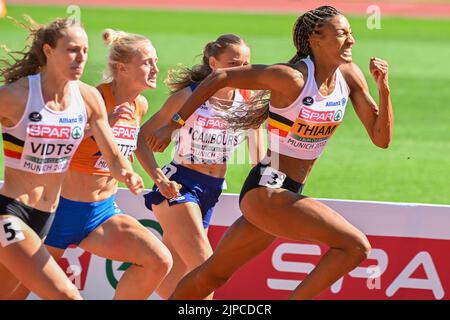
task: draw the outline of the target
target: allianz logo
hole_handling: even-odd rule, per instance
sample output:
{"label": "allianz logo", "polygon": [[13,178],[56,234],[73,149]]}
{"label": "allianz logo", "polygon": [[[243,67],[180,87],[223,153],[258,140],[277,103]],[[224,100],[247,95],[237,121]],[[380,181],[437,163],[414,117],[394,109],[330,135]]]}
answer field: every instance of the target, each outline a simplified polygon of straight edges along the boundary
{"label": "allianz logo", "polygon": [[337,101],[327,101],[325,106],[327,107],[331,107],[345,105],[346,103],[346,98],[342,98],[341,100]]}
{"label": "allianz logo", "polygon": [[326,104],[327,108],[328,107],[340,106],[341,105],[341,101],[327,101]]}
{"label": "allianz logo", "polygon": [[59,124],[64,124],[77,123],[79,119],[77,117],[73,118],[69,118],[65,117],[66,118],[60,118],[59,120]]}

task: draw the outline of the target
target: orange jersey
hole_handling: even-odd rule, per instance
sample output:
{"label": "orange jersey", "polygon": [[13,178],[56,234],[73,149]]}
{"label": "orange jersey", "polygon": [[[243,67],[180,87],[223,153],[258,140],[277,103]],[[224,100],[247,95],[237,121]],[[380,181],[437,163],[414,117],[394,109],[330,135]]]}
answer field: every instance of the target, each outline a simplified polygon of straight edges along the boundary
{"label": "orange jersey", "polygon": [[[110,172],[105,160],[102,155],[93,136],[90,136],[83,140],[76,152],[73,158],[70,166],[70,170],[97,175],[102,175],[109,176]],[[132,120],[119,119],[112,128],[115,139],[121,153],[127,158],[132,158],[133,153],[136,148],[137,140],[141,119],[142,106],[137,98],[134,102],[135,109]],[[108,115],[117,105],[113,96],[111,83],[99,85],[97,88],[101,93],[105,103]]]}

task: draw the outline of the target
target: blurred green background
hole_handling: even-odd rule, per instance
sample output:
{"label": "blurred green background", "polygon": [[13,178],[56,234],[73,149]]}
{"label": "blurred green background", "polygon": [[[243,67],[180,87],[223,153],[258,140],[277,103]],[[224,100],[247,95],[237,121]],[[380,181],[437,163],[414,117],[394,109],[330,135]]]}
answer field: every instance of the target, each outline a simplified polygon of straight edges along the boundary
{"label": "blurred green background", "polygon": [[[313,197],[444,204],[450,203],[450,19],[437,19],[382,17],[381,29],[368,30],[365,17],[348,16],[357,42],[353,50],[354,60],[364,71],[374,98],[378,102],[378,94],[368,70],[369,57],[376,56],[386,60],[390,63],[390,81],[395,120],[393,141],[389,149],[379,149],[372,144],[363,126],[349,104],[343,123],[316,164],[305,188],[305,194]],[[145,35],[150,38],[158,51],[160,72],[157,89],[144,92],[151,105],[147,118],[160,108],[169,94],[163,82],[168,70],[180,63],[190,66],[199,62],[203,46],[223,33],[236,33],[243,37],[252,48],[252,62],[267,64],[287,61],[295,53],[291,38],[291,30],[297,16],[282,14],[227,13],[133,9],[93,8],[81,8],[81,19],[90,37],[90,50],[88,63],[82,80],[95,86],[101,79],[107,53],[100,36],[103,29],[107,27]],[[66,7],[44,6],[9,5],[7,14],[20,20],[24,13],[41,23],[66,15]],[[0,19],[0,43],[14,50],[22,50],[27,32],[7,19]],[[228,192],[238,193],[247,175],[250,165],[231,164],[227,176]],[[163,154],[157,154],[158,164],[163,165],[170,160],[171,153],[169,149]],[[152,187],[152,182],[136,162],[134,167],[145,177],[146,187]],[[0,56],[4,58],[5,52],[0,50]],[[0,174],[3,178],[3,165]]]}

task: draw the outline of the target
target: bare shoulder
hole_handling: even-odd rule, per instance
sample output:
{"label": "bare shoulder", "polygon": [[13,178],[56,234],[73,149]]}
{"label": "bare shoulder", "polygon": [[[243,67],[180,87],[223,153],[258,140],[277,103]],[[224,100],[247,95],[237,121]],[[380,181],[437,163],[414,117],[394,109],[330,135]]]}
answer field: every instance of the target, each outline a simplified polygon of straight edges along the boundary
{"label": "bare shoulder", "polygon": [[80,90],[81,95],[86,105],[86,106],[87,111],[89,119],[92,112],[98,112],[99,108],[104,107],[102,108],[106,110],[103,99],[99,91],[94,87],[80,81],[78,81],[78,86]]}
{"label": "bare shoulder", "polygon": [[298,64],[294,65],[290,64],[281,63],[277,64],[274,64],[266,67],[265,76],[259,80],[264,84],[271,90],[272,96],[280,95],[281,96],[288,96],[288,100],[291,100],[299,94],[299,90],[303,89],[307,72],[305,73]]}
{"label": "bare shoulder", "polygon": [[353,63],[347,63],[340,66],[339,69],[344,77],[351,90],[352,89],[359,89],[363,88],[367,86],[364,74],[358,65],[352,62]]}
{"label": "bare shoulder", "polygon": [[292,78],[298,80],[296,79],[303,80],[307,75],[307,69],[305,64],[303,63],[295,64],[295,65],[287,63],[278,63],[280,64],[276,64],[268,66],[268,70],[279,75],[280,77],[284,77],[284,76]]}
{"label": "bare shoulder", "polygon": [[0,98],[2,102],[6,99],[9,102],[19,102],[26,101],[27,100],[29,87],[27,78],[26,77],[18,80],[10,84],[4,85],[5,86],[0,86]]}
{"label": "bare shoulder", "polygon": [[18,121],[23,113],[27,103],[29,90],[28,81],[26,77],[24,77],[10,84],[5,85],[0,87],[0,110],[1,114],[0,117],[9,119],[13,122]]}
{"label": "bare shoulder", "polygon": [[142,117],[147,113],[149,105],[148,104],[148,100],[143,95],[139,95],[137,99],[138,102],[141,108],[141,117]]}
{"label": "bare shoulder", "polygon": [[100,98],[101,100],[101,95],[99,91],[94,87],[85,83],[78,81],[78,85],[82,96],[86,103],[90,104],[96,104],[98,99]]}

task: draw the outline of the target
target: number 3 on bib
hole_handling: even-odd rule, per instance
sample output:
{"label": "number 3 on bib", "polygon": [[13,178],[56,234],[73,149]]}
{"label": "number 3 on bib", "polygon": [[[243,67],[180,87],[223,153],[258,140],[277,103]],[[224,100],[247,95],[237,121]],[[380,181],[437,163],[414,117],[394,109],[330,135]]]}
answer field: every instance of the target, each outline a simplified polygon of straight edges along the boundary
{"label": "number 3 on bib", "polygon": [[266,167],[263,172],[259,182],[259,185],[264,186],[270,188],[281,188],[286,177],[286,174],[282,173],[283,172],[278,171],[271,167]]}

